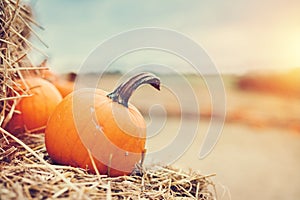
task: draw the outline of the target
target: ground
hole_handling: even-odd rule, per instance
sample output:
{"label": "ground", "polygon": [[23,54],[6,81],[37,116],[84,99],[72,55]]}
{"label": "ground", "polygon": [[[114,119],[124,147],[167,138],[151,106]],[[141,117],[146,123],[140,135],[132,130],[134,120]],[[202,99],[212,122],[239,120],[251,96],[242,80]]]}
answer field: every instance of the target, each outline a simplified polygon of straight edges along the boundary
{"label": "ground", "polygon": [[[201,119],[197,121],[197,111],[189,99],[193,97],[189,92],[189,88],[177,78],[166,76],[161,77],[163,85],[160,93],[146,86],[136,91],[131,100],[146,116],[150,108],[150,116],[146,117],[151,136],[147,142],[148,156],[146,162],[152,164],[156,159],[151,157],[154,153],[162,150],[177,135],[180,125],[180,104],[190,114],[184,126],[191,126],[191,132],[186,131],[187,136],[193,133],[193,127],[195,123],[199,125],[196,136],[192,144],[173,165],[185,169],[199,170],[205,174],[216,173],[214,180],[217,186],[220,199],[264,199],[298,199],[300,195],[299,187],[300,183],[300,133],[299,129],[300,119],[300,107],[299,98],[290,97],[252,91],[241,90],[236,86],[237,76],[224,76],[225,92],[227,101],[226,106],[227,116],[221,136],[217,144],[211,153],[203,159],[199,159],[200,148],[209,124],[211,106],[209,93],[204,83],[205,78],[190,76],[187,79],[190,84],[200,109]],[[116,85],[119,76],[104,76],[99,83],[99,87],[109,91]],[[157,162],[165,162],[159,158]],[[188,100],[183,97],[188,96]],[[224,192],[225,196],[221,198]]]}

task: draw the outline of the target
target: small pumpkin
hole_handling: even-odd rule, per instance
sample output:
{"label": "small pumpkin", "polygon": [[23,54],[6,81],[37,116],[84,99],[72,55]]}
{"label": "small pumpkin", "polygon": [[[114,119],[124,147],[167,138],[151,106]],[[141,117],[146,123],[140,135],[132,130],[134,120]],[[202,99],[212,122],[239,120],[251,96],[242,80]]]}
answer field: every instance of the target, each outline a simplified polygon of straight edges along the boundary
{"label": "small pumpkin", "polygon": [[146,124],[143,117],[136,107],[128,103],[130,97],[137,87],[143,84],[149,84],[159,90],[160,82],[158,78],[152,74],[148,73],[142,73],[133,77],[126,82],[122,84],[110,94],[100,89],[82,89],[75,91],[63,99],[50,117],[45,132],[45,142],[48,153],[52,160],[59,164],[70,165],[75,167],[88,168],[89,171],[94,172],[97,170],[93,167],[91,157],[95,161],[95,165],[100,174],[106,174],[110,176],[117,176],[131,173],[135,166],[141,159],[142,155],[145,151],[146,131]]}
{"label": "small pumpkin", "polygon": [[[58,104],[62,99],[62,97],[58,90],[49,82],[41,78],[33,77],[28,77],[23,80],[17,80],[18,88],[14,88],[23,96],[25,92],[30,96],[21,98],[17,104],[15,110],[20,112],[15,112],[6,127],[8,131],[15,132],[21,132],[25,130],[25,129],[31,131],[36,130],[43,131],[47,123],[48,119],[50,115]],[[27,86],[29,90],[26,91]]]}
{"label": "small pumpkin", "polygon": [[42,69],[44,70],[40,70],[40,77],[45,78],[43,79],[47,80],[52,83],[56,81],[57,81],[58,77],[59,78],[58,74],[57,74],[54,72],[48,69]]}
{"label": "small pumpkin", "polygon": [[59,91],[63,97],[64,97],[73,92],[74,88],[74,82],[76,78],[76,74],[74,73],[69,73],[64,77],[60,76],[54,81],[52,81],[52,82]]}
{"label": "small pumpkin", "polygon": [[58,90],[61,94],[63,98],[72,92],[73,92],[74,88],[74,83],[76,76],[76,74],[74,73],[69,73],[65,76],[59,75],[49,70],[44,70],[41,72],[41,76],[45,79],[52,83]]}
{"label": "small pumpkin", "polygon": [[64,97],[71,93],[72,91],[73,93],[74,87],[74,82],[73,82],[66,80],[56,80],[58,81],[54,82],[53,83],[57,89],[58,89],[62,96],[63,97]]}

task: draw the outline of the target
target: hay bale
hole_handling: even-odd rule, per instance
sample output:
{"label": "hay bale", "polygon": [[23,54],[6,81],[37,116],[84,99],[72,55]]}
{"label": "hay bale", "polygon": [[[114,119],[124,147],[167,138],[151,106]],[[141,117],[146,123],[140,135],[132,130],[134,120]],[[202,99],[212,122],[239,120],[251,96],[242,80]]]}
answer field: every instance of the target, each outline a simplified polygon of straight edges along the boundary
{"label": "hay bale", "polygon": [[22,98],[14,89],[16,86],[15,80],[18,78],[22,78],[23,75],[38,68],[38,66],[34,66],[28,57],[28,53],[34,48],[33,44],[29,41],[30,35],[36,35],[31,26],[34,25],[40,27],[32,18],[32,12],[30,7],[17,0],[18,1],[8,0],[2,0],[0,3],[0,74],[0,111],[1,109],[0,118],[0,126],[3,127],[7,124],[11,117],[18,99]]}

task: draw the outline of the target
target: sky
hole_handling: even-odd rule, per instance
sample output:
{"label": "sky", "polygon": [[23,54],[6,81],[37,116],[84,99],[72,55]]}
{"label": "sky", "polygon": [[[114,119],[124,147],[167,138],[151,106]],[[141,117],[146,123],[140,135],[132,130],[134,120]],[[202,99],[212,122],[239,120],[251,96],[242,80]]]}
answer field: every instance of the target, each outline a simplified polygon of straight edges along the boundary
{"label": "sky", "polygon": [[[150,1],[128,0],[121,1],[115,0],[106,1],[94,0],[81,1],[53,0],[49,1],[37,0],[30,0],[35,14],[36,21],[43,26],[46,30],[37,30],[38,34],[49,47],[39,46],[49,57],[49,65],[56,71],[61,72],[76,71],[88,56],[99,44],[115,35],[128,30],[145,27],[159,27],[174,30],[187,36],[204,49],[209,57],[221,73],[237,73],[249,71],[269,69],[281,70],[294,67],[300,67],[300,0],[228,0],[224,1],[218,0],[168,0],[164,1],[154,0]],[[161,63],[171,66],[186,66],[183,61],[164,52],[145,51],[147,52],[138,52],[121,58],[114,67],[141,65],[148,62]]]}

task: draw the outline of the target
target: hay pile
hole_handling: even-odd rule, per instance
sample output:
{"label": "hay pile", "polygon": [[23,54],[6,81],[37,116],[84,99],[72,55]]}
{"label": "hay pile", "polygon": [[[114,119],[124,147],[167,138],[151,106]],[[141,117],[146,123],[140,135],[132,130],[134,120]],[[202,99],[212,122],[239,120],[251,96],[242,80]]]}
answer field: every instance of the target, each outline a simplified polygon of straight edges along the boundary
{"label": "hay pile", "polygon": [[214,199],[214,186],[210,179],[215,174],[204,176],[195,172],[191,172],[187,173],[167,167],[161,167],[161,166],[145,170],[138,166],[132,175],[112,178],[101,175],[88,174],[84,169],[75,168],[67,166],[54,165],[48,157],[45,147],[43,134],[24,134],[17,137],[24,142],[24,143],[15,138],[9,139],[5,142],[5,138],[1,138],[0,142],[4,151],[0,153],[0,199],[47,199],[45,198],[58,199],[140,199],[144,198],[149,199],[175,199],[181,197],[185,197],[188,199],[203,199],[207,200]]}
{"label": "hay pile", "polygon": [[1,112],[0,117],[0,199],[115,199],[182,199],[182,197],[189,199],[204,199],[206,200],[215,199],[214,185],[210,179],[211,175],[204,176],[195,172],[191,172],[187,173],[167,167],[158,166],[147,170],[138,165],[132,175],[112,178],[97,174],[88,174],[86,170],[67,166],[59,166],[52,163],[46,151],[43,133],[39,134],[33,134],[25,133],[18,135],[14,135],[6,131],[4,127],[15,111],[15,106],[18,102],[23,97],[13,89],[17,86],[15,81],[22,78],[25,74],[37,69],[41,69],[41,66],[34,66],[28,57],[28,54],[32,49],[37,50],[28,39],[32,35],[36,35],[31,26],[34,25],[39,27],[37,23],[32,19],[31,9],[18,1],[8,0],[0,0],[0,69],[0,108]]}
{"label": "hay pile", "polygon": [[18,78],[22,78],[24,74],[29,73],[37,69],[41,69],[41,66],[34,66],[27,55],[33,50],[43,53],[35,47],[29,39],[32,34],[39,39],[38,35],[36,34],[31,26],[34,25],[41,28],[32,18],[32,13],[30,7],[25,5],[18,1],[8,0],[1,0],[0,5],[0,81],[0,107],[1,111],[0,116],[0,126],[3,127],[8,123],[14,111],[15,106],[20,98],[27,95],[25,91],[22,97],[18,92],[13,89],[17,87],[15,80]]}

